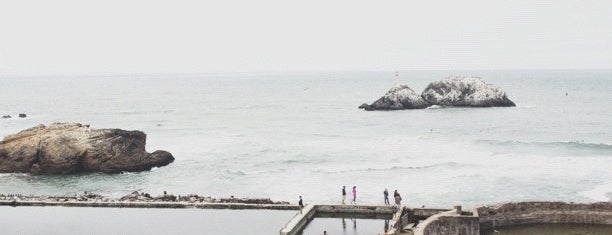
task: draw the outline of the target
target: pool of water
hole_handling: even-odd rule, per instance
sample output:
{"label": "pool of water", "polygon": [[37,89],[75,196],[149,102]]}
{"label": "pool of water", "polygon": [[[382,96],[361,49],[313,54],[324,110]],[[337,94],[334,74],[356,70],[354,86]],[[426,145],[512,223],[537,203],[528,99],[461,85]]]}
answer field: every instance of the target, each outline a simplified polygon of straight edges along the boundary
{"label": "pool of water", "polygon": [[533,225],[522,225],[502,227],[488,230],[481,231],[481,235],[612,235],[612,225],[601,225],[579,224],[537,224]]}
{"label": "pool of water", "polygon": [[223,210],[201,209],[153,209],[131,208],[78,208],[56,207],[0,207],[0,222],[1,234],[17,234],[21,235],[40,234],[50,235],[63,234],[161,234],[165,235],[170,234],[278,234],[281,227],[294,215],[296,211],[250,210]]}
{"label": "pool of water", "polygon": [[327,234],[334,235],[340,234],[345,235],[369,235],[382,234],[388,226],[389,220],[377,219],[348,218],[347,218],[315,218],[308,223],[303,231],[298,235],[320,235],[327,230]]}

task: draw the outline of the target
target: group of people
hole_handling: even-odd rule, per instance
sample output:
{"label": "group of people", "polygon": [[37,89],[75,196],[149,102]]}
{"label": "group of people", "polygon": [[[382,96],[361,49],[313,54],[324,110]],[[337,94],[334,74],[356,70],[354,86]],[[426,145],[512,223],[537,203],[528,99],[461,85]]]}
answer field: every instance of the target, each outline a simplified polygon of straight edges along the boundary
{"label": "group of people", "polygon": [[[402,200],[401,196],[396,189],[394,192],[394,198],[395,204],[397,207],[401,207],[401,200]],[[384,201],[385,205],[389,205],[389,193],[386,187],[383,193],[384,197]]]}
{"label": "group of people", "polygon": [[[357,191],[356,186],[353,186],[352,190],[353,200],[352,199],[351,204],[356,204]],[[343,186],[342,189],[342,204],[345,204],[346,196],[346,186]]]}
{"label": "group of people", "polygon": [[[401,203],[402,199],[400,194],[399,194],[397,190],[395,190],[393,195],[395,203],[395,206],[400,207],[401,207]],[[357,190],[356,186],[352,186],[352,193],[353,199],[351,200],[351,204],[355,205],[356,203],[357,194]],[[390,205],[389,200],[389,193],[387,189],[385,188],[383,192],[384,200],[384,204],[386,205]],[[341,195],[342,193],[342,204],[345,204],[346,197],[347,193],[346,190],[346,186],[342,186]],[[300,194],[298,204],[302,209],[304,206],[302,197]]]}
{"label": "group of people", "polygon": [[[393,194],[395,203],[395,205],[400,208],[402,199],[401,196],[396,189]],[[385,205],[390,205],[389,200],[389,193],[387,189],[385,188],[383,192],[384,200]],[[357,192],[356,186],[352,186],[352,192],[353,198],[351,202],[351,204],[356,204]],[[342,195],[342,204],[345,204],[346,197],[347,193],[346,190],[346,186],[343,186],[341,191]]]}

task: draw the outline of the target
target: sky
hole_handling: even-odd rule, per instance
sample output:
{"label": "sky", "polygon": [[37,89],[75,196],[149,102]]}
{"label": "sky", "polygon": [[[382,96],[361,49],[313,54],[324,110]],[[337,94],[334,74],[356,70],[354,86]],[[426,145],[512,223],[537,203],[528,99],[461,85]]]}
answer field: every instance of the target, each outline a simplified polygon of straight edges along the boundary
{"label": "sky", "polygon": [[406,1],[315,0],[303,1],[277,0],[170,1],[136,0],[73,1],[67,0],[0,0],[0,75],[122,74],[141,73],[287,72],[306,71],[452,70],[477,69],[612,69],[612,1]]}

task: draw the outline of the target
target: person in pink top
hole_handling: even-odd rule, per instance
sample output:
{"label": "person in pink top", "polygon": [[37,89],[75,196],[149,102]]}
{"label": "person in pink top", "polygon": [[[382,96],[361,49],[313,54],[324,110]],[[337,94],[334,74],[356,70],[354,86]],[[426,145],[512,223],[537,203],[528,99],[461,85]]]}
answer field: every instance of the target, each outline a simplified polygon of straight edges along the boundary
{"label": "person in pink top", "polygon": [[356,186],[353,186],[352,192],[353,196],[353,199],[352,204],[356,204],[356,199],[357,193]]}

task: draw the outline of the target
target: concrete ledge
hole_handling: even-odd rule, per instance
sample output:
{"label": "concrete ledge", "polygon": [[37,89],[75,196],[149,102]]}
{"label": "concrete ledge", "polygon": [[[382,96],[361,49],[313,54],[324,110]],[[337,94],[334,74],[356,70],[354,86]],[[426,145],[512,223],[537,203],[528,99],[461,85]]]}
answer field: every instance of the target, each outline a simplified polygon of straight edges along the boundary
{"label": "concrete ledge", "polygon": [[439,213],[428,218],[413,229],[415,235],[427,235],[450,234],[473,235],[480,235],[480,225],[478,216],[458,214],[455,210],[448,211]]}
{"label": "concrete ledge", "polygon": [[280,231],[280,235],[294,235],[300,233],[303,229],[313,218],[320,217],[347,217],[376,218],[387,219],[391,218],[394,211],[393,207],[387,206],[352,205],[307,205],[302,211],[294,216]]}
{"label": "concrete ledge", "polygon": [[123,208],[189,208],[212,209],[255,209],[278,210],[298,210],[300,206],[287,204],[256,204],[234,203],[199,203],[177,202],[99,202],[85,201],[81,202],[77,201],[57,202],[35,201],[16,201],[0,200],[0,206],[54,206],[77,207],[100,207]]}
{"label": "concrete ledge", "polygon": [[302,231],[302,230],[307,223],[314,217],[316,213],[315,206],[313,205],[306,205],[303,209],[294,216],[280,231],[280,235],[293,235],[297,234]]}
{"label": "concrete ledge", "polygon": [[485,229],[497,227],[525,224],[550,223],[557,223],[604,224],[612,224],[612,202],[605,202],[588,204],[557,202],[520,202],[516,203],[509,203],[477,208],[479,215],[481,228]]}

